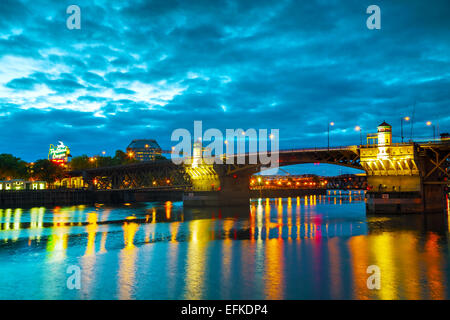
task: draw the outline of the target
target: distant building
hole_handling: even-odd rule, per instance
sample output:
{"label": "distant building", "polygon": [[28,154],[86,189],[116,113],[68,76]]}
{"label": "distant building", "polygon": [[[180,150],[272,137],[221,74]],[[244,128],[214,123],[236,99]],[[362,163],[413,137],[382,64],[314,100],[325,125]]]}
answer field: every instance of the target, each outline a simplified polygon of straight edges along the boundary
{"label": "distant building", "polygon": [[139,161],[152,161],[156,160],[158,156],[161,156],[162,150],[158,143],[153,139],[137,139],[132,141],[129,145],[126,150],[129,155],[135,159]]}

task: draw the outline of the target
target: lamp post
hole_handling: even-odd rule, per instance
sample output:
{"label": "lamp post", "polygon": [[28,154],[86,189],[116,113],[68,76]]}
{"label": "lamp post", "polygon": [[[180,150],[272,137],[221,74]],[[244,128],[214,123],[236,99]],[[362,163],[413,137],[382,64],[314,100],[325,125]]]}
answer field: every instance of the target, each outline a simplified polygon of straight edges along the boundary
{"label": "lamp post", "polygon": [[262,179],[263,178],[259,177],[257,179],[259,186],[259,198],[262,198]]}
{"label": "lamp post", "polygon": [[330,147],[330,126],[334,126],[334,122],[329,122],[328,125],[328,151]]}
{"label": "lamp post", "polygon": [[362,131],[360,126],[356,126],[355,129],[357,131],[359,131],[360,135],[360,145],[362,145]]}
{"label": "lamp post", "polygon": [[406,116],[407,117],[402,117],[401,120],[401,140],[402,144],[404,142],[403,127],[403,121],[409,121],[410,119],[410,117]]}
{"label": "lamp post", "polygon": [[433,142],[435,139],[435,127],[434,123],[433,125],[431,121],[427,121],[426,124],[427,126],[431,126],[433,130]]}

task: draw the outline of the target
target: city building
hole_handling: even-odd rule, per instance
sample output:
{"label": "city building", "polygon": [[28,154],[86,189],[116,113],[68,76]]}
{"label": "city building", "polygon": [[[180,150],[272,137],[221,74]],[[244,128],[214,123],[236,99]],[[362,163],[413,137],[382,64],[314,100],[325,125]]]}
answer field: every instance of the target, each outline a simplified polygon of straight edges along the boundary
{"label": "city building", "polygon": [[47,188],[47,183],[44,181],[25,181],[21,179],[13,179],[15,180],[1,181],[0,182],[0,191],[7,191],[26,190],[43,190]]}
{"label": "city building", "polygon": [[130,158],[133,158],[139,161],[153,161],[160,157],[162,152],[161,148],[157,142],[153,139],[134,139],[129,145],[126,150]]}

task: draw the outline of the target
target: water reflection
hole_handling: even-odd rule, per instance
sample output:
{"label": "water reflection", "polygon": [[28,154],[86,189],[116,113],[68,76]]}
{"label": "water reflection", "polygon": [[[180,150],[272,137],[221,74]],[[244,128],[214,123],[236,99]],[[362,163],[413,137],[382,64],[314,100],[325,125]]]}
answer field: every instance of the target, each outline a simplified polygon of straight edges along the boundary
{"label": "water reflection", "polygon": [[[189,209],[176,202],[133,204],[115,207],[103,205],[21,209],[0,209],[0,273],[9,276],[0,278],[0,298],[169,299],[362,299],[449,299],[449,265],[448,216],[439,215],[365,216],[363,193],[345,191],[318,196],[253,200],[249,208],[220,208]],[[82,291],[74,292],[66,288],[67,266],[76,264],[82,268]],[[382,277],[380,290],[368,290],[366,283],[368,276],[366,269],[371,265],[380,266]],[[10,281],[20,285],[11,291]],[[23,277],[33,279],[24,284]]]}

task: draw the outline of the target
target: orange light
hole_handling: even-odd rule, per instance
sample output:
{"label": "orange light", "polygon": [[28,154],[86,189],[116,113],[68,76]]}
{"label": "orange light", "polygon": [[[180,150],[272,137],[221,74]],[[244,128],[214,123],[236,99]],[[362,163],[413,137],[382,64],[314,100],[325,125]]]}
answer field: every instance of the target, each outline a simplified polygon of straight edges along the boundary
{"label": "orange light", "polygon": [[169,179],[165,181],[167,182],[165,183],[170,184],[170,180]]}

